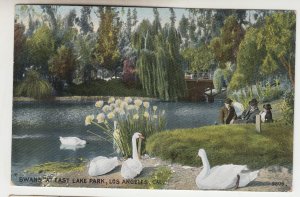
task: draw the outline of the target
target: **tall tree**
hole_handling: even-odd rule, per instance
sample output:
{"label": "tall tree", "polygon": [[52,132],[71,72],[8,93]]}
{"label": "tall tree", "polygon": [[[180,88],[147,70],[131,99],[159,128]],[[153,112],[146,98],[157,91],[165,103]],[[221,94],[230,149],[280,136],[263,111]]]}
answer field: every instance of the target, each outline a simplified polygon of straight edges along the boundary
{"label": "tall tree", "polygon": [[[138,74],[144,90],[147,95],[157,97],[163,100],[177,100],[183,97],[185,92],[185,84],[181,58],[179,51],[181,39],[179,33],[175,27],[175,15],[172,14],[172,10],[170,10],[171,15],[171,19],[170,23],[166,24],[165,27],[158,31],[158,27],[153,27],[147,19],[141,22],[134,35],[134,45],[138,52],[137,66]],[[156,22],[151,24],[157,24]],[[152,28],[155,29],[151,31]]]}
{"label": "tall tree", "polygon": [[100,9],[99,8],[100,18],[100,23],[99,28],[97,34],[97,40],[95,48],[93,53],[96,60],[100,65],[102,67],[106,68],[110,70],[115,71],[115,70],[120,59],[120,54],[118,46],[118,39],[120,28],[120,23],[119,19],[118,14],[115,9],[114,9],[110,7],[104,7]]}
{"label": "tall tree", "polygon": [[256,41],[258,33],[258,30],[254,28],[249,28],[246,33],[244,38],[240,44],[237,59],[237,68],[230,82],[229,87],[230,89],[234,90],[248,86],[251,86],[255,84],[261,79],[260,76],[261,76],[260,67],[262,65],[263,61],[263,57],[265,54],[265,48],[262,48],[258,49],[257,41]]}
{"label": "tall tree", "polygon": [[57,49],[57,53],[49,60],[49,71],[55,79],[56,80],[60,81],[62,80],[66,80],[69,84],[72,82],[73,76],[73,72],[75,69],[75,63],[76,65],[75,57],[71,48],[69,48],[64,45]]}
{"label": "tall tree", "polygon": [[27,44],[26,42],[29,61],[29,66],[33,66],[40,70],[40,74],[48,76],[48,61],[55,51],[55,39],[51,31],[48,26],[44,25],[39,28],[36,31],[31,38],[27,39]]}
{"label": "tall tree", "polygon": [[93,22],[92,24],[90,13],[91,15],[91,7],[89,6],[82,6],[81,10],[80,8],[80,14],[81,12],[80,18],[78,18],[77,17],[76,22],[80,28],[80,32],[83,34],[86,34],[90,32],[93,32]]}
{"label": "tall tree", "polygon": [[24,73],[26,64],[26,57],[25,53],[26,49],[25,50],[26,42],[25,31],[25,27],[23,24],[17,23],[15,21],[14,28],[14,80],[21,80]]}
{"label": "tall tree", "polygon": [[150,33],[155,34],[157,34],[160,30],[161,32],[162,27],[161,26],[159,12],[157,8],[153,8],[154,20],[152,24],[152,32]]}
{"label": "tall tree", "polygon": [[195,47],[198,43],[197,37],[195,33],[197,27],[196,26],[195,20],[194,18],[190,16],[189,18],[190,22],[188,27],[189,41],[189,47]]}
{"label": "tall tree", "polygon": [[132,25],[134,26],[138,23],[137,12],[136,8],[134,8],[133,11],[132,19],[133,19]]}
{"label": "tall tree", "polygon": [[226,66],[225,67],[226,62],[231,62],[231,64],[236,64],[236,61],[238,49],[240,43],[243,38],[244,34],[244,30],[237,20],[236,17],[231,15],[227,18],[226,19],[223,28],[222,26],[220,37],[216,37],[211,41],[210,46],[212,49],[214,53],[215,57],[219,64],[220,68],[225,68]]}
{"label": "tall tree", "polygon": [[266,54],[263,59],[262,70],[266,74],[271,74],[275,71],[281,68],[285,69],[287,73],[292,85],[294,86],[295,80],[295,51],[296,29],[296,14],[292,11],[287,11],[285,12],[278,12],[266,17],[265,25],[261,29],[257,37],[257,40],[259,48],[266,47]]}
{"label": "tall tree", "polygon": [[180,48],[186,48],[188,45],[188,32],[189,22],[188,17],[187,19],[183,13],[182,17],[179,22],[178,30],[181,36],[182,40],[182,47]]}

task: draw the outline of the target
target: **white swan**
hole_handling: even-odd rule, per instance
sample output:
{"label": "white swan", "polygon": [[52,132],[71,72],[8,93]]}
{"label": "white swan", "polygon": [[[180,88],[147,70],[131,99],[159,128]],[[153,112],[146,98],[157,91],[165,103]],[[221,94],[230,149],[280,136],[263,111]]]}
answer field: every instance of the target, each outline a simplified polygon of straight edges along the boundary
{"label": "white swan", "polygon": [[203,168],[199,175],[198,175],[196,179],[196,183],[199,189],[212,189],[210,190],[217,189],[221,190],[224,189],[228,189],[236,187],[244,187],[249,183],[254,180],[257,176],[259,171],[247,172],[246,172],[248,169],[246,165],[235,165],[231,164],[219,166],[216,166],[211,169],[208,161],[206,153],[204,149],[200,149],[198,153],[202,160],[203,166]]}
{"label": "white swan", "polygon": [[144,138],[141,133],[136,132],[132,137],[132,158],[127,159],[122,165],[121,169],[121,173],[122,177],[126,179],[130,179],[135,177],[138,175],[139,175],[143,168],[142,164],[139,159],[138,156],[136,140],[139,138],[144,139]]}
{"label": "white swan", "polygon": [[59,137],[59,139],[61,143],[62,144],[68,146],[77,146],[81,145],[81,146],[86,144],[86,141],[81,139],[77,137]]}
{"label": "white swan", "polygon": [[71,150],[76,151],[77,149],[84,148],[85,147],[85,143],[84,145],[69,145],[61,144],[60,147],[61,150]]}
{"label": "white swan", "polygon": [[111,171],[116,167],[120,164],[119,163],[117,157],[109,158],[101,156],[99,156],[91,160],[91,161],[89,165],[88,174],[91,176],[97,176],[105,174]]}

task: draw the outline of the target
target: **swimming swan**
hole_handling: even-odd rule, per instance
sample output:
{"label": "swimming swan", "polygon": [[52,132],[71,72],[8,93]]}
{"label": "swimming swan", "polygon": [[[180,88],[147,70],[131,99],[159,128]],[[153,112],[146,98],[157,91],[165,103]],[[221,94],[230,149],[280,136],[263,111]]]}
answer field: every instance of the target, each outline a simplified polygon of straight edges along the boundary
{"label": "swimming swan", "polygon": [[231,164],[219,166],[216,166],[210,169],[210,167],[205,150],[204,149],[200,149],[198,153],[202,160],[203,166],[203,168],[199,175],[198,175],[196,179],[196,183],[199,189],[209,189],[213,190],[214,189],[218,190],[242,187],[244,187],[249,183],[254,180],[257,176],[259,171],[248,172],[244,172],[242,171],[247,171],[248,169],[246,165],[235,165]]}
{"label": "swimming swan", "polygon": [[84,148],[85,147],[85,143],[84,145],[69,145],[61,144],[60,146],[60,150],[71,150],[76,151],[77,149]]}
{"label": "swimming swan", "polygon": [[85,145],[86,143],[86,141],[81,139],[77,137],[59,137],[59,139],[61,143],[62,144],[68,146],[72,146]]}
{"label": "swimming swan", "polygon": [[142,164],[139,159],[138,156],[136,140],[139,138],[144,139],[144,138],[141,133],[136,132],[132,137],[132,158],[127,159],[122,165],[121,169],[121,173],[122,177],[126,179],[130,179],[135,177],[138,175],[139,175],[143,168]]}
{"label": "swimming swan", "polygon": [[117,157],[109,158],[101,156],[99,156],[91,160],[91,161],[89,165],[88,174],[91,176],[97,176],[105,174],[111,171],[116,167],[120,164],[119,163]]}

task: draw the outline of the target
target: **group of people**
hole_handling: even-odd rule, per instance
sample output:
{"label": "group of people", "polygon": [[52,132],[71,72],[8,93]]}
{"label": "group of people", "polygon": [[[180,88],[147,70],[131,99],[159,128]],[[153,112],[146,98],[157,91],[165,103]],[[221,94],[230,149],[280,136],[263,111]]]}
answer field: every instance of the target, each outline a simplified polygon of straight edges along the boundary
{"label": "group of people", "polygon": [[249,103],[249,107],[243,111],[241,115],[237,116],[234,106],[232,105],[233,101],[229,98],[228,97],[225,101],[224,106],[221,108],[220,113],[220,122],[223,124],[236,124],[251,123],[255,123],[256,121],[256,115],[260,115],[262,123],[263,122],[273,122],[272,114],[271,110],[272,108],[270,104],[267,104],[263,105],[263,111],[260,111],[258,107],[258,103],[257,99],[253,98]]}

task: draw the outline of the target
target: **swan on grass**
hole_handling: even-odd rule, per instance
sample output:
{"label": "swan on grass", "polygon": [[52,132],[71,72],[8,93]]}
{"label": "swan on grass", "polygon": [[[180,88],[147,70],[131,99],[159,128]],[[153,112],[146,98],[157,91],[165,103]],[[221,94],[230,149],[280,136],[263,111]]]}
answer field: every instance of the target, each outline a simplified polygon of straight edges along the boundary
{"label": "swan on grass", "polygon": [[218,190],[242,187],[244,187],[249,183],[255,179],[256,179],[259,171],[257,171],[249,172],[247,166],[245,165],[236,165],[230,164],[218,166],[216,166],[210,169],[209,161],[208,161],[206,153],[204,149],[199,149],[198,155],[202,158],[203,168],[199,175],[198,175],[196,179],[196,183],[199,189],[203,189],[203,190],[207,189],[214,190],[214,189]]}
{"label": "swan on grass", "polygon": [[130,179],[135,177],[138,175],[139,175],[143,168],[141,161],[139,160],[137,148],[137,141],[135,141],[139,138],[144,139],[144,138],[141,133],[136,132],[132,137],[132,158],[127,159],[122,165],[121,169],[121,173],[122,177],[126,179]]}
{"label": "swan on grass", "polygon": [[77,137],[59,137],[59,139],[61,143],[62,144],[66,146],[81,146],[86,144],[86,141],[81,139]]}
{"label": "swan on grass", "polygon": [[105,174],[111,171],[116,168],[119,164],[117,157],[109,158],[101,156],[95,157],[97,158],[92,159],[89,165],[88,174],[91,176],[97,176]]}

